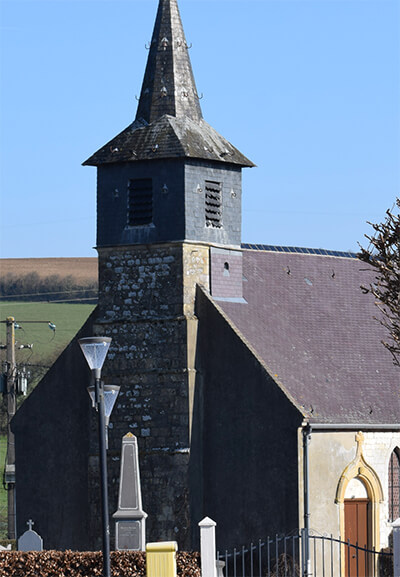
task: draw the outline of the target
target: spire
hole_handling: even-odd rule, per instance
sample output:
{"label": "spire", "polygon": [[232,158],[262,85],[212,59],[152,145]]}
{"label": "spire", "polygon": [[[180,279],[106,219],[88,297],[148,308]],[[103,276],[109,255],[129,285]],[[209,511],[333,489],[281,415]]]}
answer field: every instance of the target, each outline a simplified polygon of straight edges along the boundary
{"label": "spire", "polygon": [[166,158],[195,158],[243,166],[255,166],[252,162],[243,155],[203,119],[198,97],[182,24],[176,0],[159,0],[159,4],[144,78],[135,121],[83,163],[98,166],[109,163],[128,162]]}
{"label": "spire", "polygon": [[177,3],[177,0],[160,0],[145,73],[136,117],[137,121],[144,121],[150,124],[165,114],[176,117],[185,116],[196,122],[201,121],[202,115],[191,65],[186,41]]}

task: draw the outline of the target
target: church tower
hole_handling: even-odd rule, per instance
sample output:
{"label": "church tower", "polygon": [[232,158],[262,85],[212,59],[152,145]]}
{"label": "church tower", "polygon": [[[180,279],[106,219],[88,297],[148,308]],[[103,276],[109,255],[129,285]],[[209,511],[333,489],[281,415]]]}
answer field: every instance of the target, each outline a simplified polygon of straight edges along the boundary
{"label": "church tower", "polygon": [[[110,506],[116,508],[119,468],[118,458],[121,438],[129,431],[138,437],[144,510],[148,513],[147,540],[176,539],[181,549],[191,549],[190,526],[199,521],[193,514],[189,475],[194,390],[196,381],[195,365],[197,322],[194,312],[195,287],[199,283],[218,297],[241,298],[241,168],[254,165],[203,119],[186,41],[176,0],[160,0],[136,116],[133,123],[88,159],[84,164],[97,167],[97,248],[99,256],[99,303],[95,332],[113,339],[104,369],[104,381],[121,386],[121,392],[112,416],[112,428],[109,433]],[[91,503],[94,518],[99,503]]]}

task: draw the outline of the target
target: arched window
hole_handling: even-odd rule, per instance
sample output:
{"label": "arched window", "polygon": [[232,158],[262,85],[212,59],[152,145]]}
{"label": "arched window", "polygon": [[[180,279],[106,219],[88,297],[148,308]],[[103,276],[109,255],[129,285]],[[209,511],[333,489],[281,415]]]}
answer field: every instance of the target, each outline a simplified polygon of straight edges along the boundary
{"label": "arched window", "polygon": [[392,453],[390,458],[388,476],[389,517],[389,521],[393,521],[400,517],[400,449],[396,448]]}

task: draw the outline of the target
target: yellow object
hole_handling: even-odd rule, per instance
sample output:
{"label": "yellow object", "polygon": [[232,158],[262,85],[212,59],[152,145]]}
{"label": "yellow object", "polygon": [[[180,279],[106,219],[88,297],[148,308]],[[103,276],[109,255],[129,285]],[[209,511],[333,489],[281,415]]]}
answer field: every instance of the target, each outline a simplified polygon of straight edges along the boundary
{"label": "yellow object", "polygon": [[146,573],[147,577],[176,577],[177,573],[176,564],[176,552],[178,548],[177,544],[174,540],[169,542],[149,543],[146,544]]}

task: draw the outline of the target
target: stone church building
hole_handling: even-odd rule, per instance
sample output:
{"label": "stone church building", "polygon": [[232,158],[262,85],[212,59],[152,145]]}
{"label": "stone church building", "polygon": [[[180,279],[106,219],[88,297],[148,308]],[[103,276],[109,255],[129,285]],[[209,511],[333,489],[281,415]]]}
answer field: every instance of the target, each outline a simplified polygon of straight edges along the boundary
{"label": "stone church building", "polygon": [[373,280],[373,273],[351,253],[241,243],[241,170],[254,164],[204,121],[176,0],[160,0],[135,121],[83,164],[97,167],[97,246],[99,262],[99,298],[96,310],[19,410],[12,424],[16,435],[17,513],[18,535],[24,531],[26,521],[32,518],[46,548],[94,549],[100,547],[100,501],[96,418],[86,391],[91,375],[77,343],[78,337],[96,335],[113,337],[102,375],[107,383],[122,387],[111,418],[108,456],[110,513],[116,512],[122,436],[131,431],[138,439],[144,511],[148,512],[147,539],[177,540],[181,549],[198,548],[198,522],[206,515],[216,520],[219,547],[234,547],[278,533],[290,532],[303,526],[303,437],[312,431],[308,447],[310,528],[345,537],[351,506],[366,510],[363,533],[369,547],[386,547],[393,519],[399,517],[400,423],[399,373],[381,342],[385,335],[377,320],[373,300],[359,289]]}

